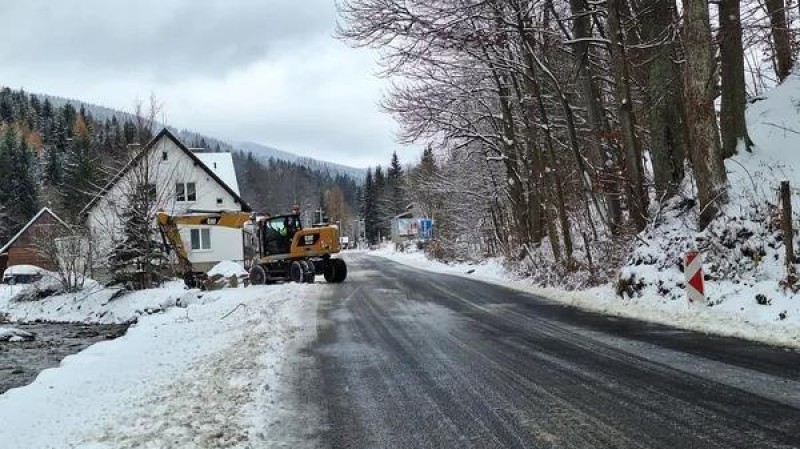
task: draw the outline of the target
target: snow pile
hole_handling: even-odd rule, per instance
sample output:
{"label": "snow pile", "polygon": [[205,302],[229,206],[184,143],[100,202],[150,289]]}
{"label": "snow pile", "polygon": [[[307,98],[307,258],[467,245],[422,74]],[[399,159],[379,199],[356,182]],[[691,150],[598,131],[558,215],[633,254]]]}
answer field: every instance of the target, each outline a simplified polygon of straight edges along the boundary
{"label": "snow pile", "polygon": [[11,327],[0,326],[0,342],[12,342],[31,341],[35,339],[35,335],[32,333]]}
{"label": "snow pile", "polygon": [[228,278],[232,276],[236,276],[238,277],[247,275],[247,273],[241,265],[235,262],[229,261],[221,261],[207,272],[208,276],[211,277],[218,275]]}
{"label": "snow pile", "polygon": [[[35,276],[40,278],[30,283],[15,283],[11,285],[7,283],[0,285],[3,292],[8,294],[8,300],[23,301],[33,301],[63,292],[64,290],[56,274],[31,265],[20,265],[9,267],[4,274],[4,283],[10,279],[15,278]],[[4,299],[0,297],[0,305]]]}
{"label": "snow pile", "polygon": [[[697,249],[703,254],[707,303],[701,305],[702,315],[719,315],[730,319],[733,327],[755,325],[764,326],[764,340],[775,341],[769,334],[772,329],[789,333],[790,342],[800,340],[800,297],[795,293],[800,287],[795,280],[787,278],[783,236],[780,226],[780,205],[777,192],[781,180],[788,180],[794,189],[800,188],[800,153],[796,150],[800,141],[800,77],[795,75],[750,106],[747,112],[749,134],[754,144],[752,154],[743,151],[726,161],[729,183],[729,201],[720,215],[703,232],[696,229],[698,207],[692,199],[675,199],[656,214],[653,224],[641,235],[642,243],[635,249],[620,273],[619,280],[615,286],[616,292],[626,298],[641,299],[660,311],[685,309],[685,276],[683,272],[682,258],[688,249]],[[793,191],[792,200],[795,224],[800,208],[800,198]],[[796,229],[794,239],[794,247],[797,254],[799,241]],[[687,320],[687,316],[675,316],[676,320]],[[750,339],[752,332],[744,332]]]}
{"label": "snow pile", "polygon": [[60,367],[43,371],[32,384],[0,395],[0,440],[4,449],[29,449],[71,447],[92,448],[175,447],[274,447],[281,443],[286,447],[299,447],[291,442],[275,441],[289,427],[315,433],[312,423],[315,410],[307,403],[286,403],[293,398],[291,382],[305,361],[299,350],[312,342],[316,328],[316,301],[325,290],[325,285],[287,284],[210,292],[206,304],[193,304],[184,309],[173,308],[162,314],[144,317],[121,338],[94,345],[75,355],[65,358]]}
{"label": "snow pile", "polygon": [[7,320],[19,322],[47,321],[52,322],[72,322],[108,324],[133,322],[142,316],[158,313],[176,306],[184,306],[204,300],[198,297],[198,291],[185,291],[182,281],[171,281],[161,288],[133,292],[112,288],[107,288],[89,279],[82,291],[76,293],[60,294],[33,300],[20,301],[20,294],[25,291],[25,286],[0,285],[0,314]]}

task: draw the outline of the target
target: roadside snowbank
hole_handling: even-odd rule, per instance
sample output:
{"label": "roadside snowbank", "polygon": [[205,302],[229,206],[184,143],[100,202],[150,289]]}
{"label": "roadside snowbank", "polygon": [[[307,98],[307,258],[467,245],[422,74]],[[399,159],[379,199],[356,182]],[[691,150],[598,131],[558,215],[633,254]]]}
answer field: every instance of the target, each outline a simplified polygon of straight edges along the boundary
{"label": "roadside snowbank", "polygon": [[93,281],[88,281],[82,291],[70,294],[61,294],[34,300],[19,300],[19,296],[24,286],[0,285],[0,315],[9,321],[22,322],[44,321],[53,322],[69,322],[111,324],[132,322],[143,316],[160,312],[175,306],[183,306],[195,300],[198,291],[185,290],[182,281],[170,281],[162,288],[141,291],[127,292],[112,288],[106,288]]}
{"label": "roadside snowbank", "polygon": [[[123,337],[94,345],[76,355],[65,358],[60,367],[43,371],[32,384],[0,394],[0,439],[3,449],[183,447],[262,447],[280,433],[280,428],[293,422],[312,433],[310,425],[302,420],[303,413],[314,413],[301,405],[286,407],[285,398],[290,397],[289,380],[297,375],[291,371],[300,356],[298,350],[312,339],[316,328],[315,318],[316,300],[325,290],[323,285],[287,284],[215,291],[195,296],[196,300],[184,309],[172,308],[161,314],[143,317]],[[143,292],[152,296],[163,296],[161,303],[173,299],[172,290]]]}
{"label": "roadside snowbank", "polygon": [[[502,259],[496,258],[478,263],[458,263],[448,264],[428,259],[420,252],[396,252],[390,247],[368,253],[424,270],[467,277],[520,290],[567,305],[611,315],[638,319],[711,334],[743,338],[775,345],[800,348],[800,299],[783,299],[775,302],[770,306],[759,305],[745,296],[737,296],[733,293],[723,304],[712,306],[690,306],[684,296],[674,298],[655,295],[651,296],[645,295],[624,299],[618,296],[610,284],[581,291],[570,291],[549,287],[545,288],[533,285],[530,281],[516,276],[503,267]],[[773,311],[778,309],[788,310],[787,317],[783,320],[773,315]],[[712,292],[716,287],[712,281],[705,286]]]}

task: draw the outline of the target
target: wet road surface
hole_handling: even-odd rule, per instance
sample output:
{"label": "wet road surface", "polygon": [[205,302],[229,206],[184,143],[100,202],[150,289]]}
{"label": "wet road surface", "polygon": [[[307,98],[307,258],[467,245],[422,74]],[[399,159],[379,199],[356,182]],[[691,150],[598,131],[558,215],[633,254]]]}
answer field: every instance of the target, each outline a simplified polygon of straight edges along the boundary
{"label": "wet road surface", "polygon": [[326,448],[679,448],[800,448],[800,353],[727,338],[713,337],[651,324],[578,311],[526,294],[464,278],[424,272],[375,257],[355,254],[348,256],[350,276],[344,284],[334,285],[319,309],[318,341],[312,350],[318,370],[314,383],[326,427],[321,440]]}

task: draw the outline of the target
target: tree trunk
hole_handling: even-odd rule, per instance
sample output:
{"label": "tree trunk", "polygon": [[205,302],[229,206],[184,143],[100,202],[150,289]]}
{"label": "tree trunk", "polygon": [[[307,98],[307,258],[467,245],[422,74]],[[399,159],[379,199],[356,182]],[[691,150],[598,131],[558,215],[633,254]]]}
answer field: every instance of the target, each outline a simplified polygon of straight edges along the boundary
{"label": "tree trunk", "polygon": [[641,231],[646,226],[648,200],[644,182],[644,173],[640,143],[635,132],[635,123],[629,82],[630,76],[626,56],[623,34],[620,17],[620,0],[607,0],[608,20],[611,44],[610,46],[615,84],[614,88],[620,123],[625,160],[626,173],[629,182],[630,196],[630,213],[632,221],[637,231]]}
{"label": "tree trunk", "polygon": [[720,204],[727,201],[726,185],[727,181],[722,158],[714,107],[714,76],[713,49],[707,0],[685,0],[684,7],[685,20],[684,41],[686,60],[684,68],[686,101],[689,137],[689,153],[697,185],[700,209],[699,226],[704,229],[718,213]]}
{"label": "tree trunk", "polygon": [[673,40],[669,37],[675,11],[675,0],[664,0],[638,5],[637,15],[641,17],[641,44],[649,49],[646,53],[647,66],[645,75],[647,80],[646,99],[650,107],[647,123],[650,133],[650,152],[653,169],[654,184],[657,199],[668,198],[676,194],[684,176],[684,162],[686,155],[686,127],[681,112],[684,108],[679,68],[675,62],[675,46]]}
{"label": "tree trunk", "polygon": [[[561,247],[550,204],[555,206],[559,223],[562,229],[566,259],[568,265],[572,258],[573,246],[571,236],[571,226],[567,216],[561,180],[557,174],[555,158],[549,118],[542,97],[541,89],[536,73],[536,62],[532,54],[534,50],[535,41],[525,28],[532,28],[532,22],[529,18],[523,17],[521,9],[517,9],[518,29],[524,56],[524,85],[528,98],[525,103],[531,126],[531,139],[536,140],[535,118],[537,113],[542,126],[545,144],[545,155],[540,151],[538,155],[539,169],[538,174],[544,172],[546,180],[550,182],[550,189],[542,187],[540,195],[548,198],[544,206],[547,231],[550,238],[551,248],[557,261],[561,261]],[[545,193],[549,189],[549,196]]]}
{"label": "tree trunk", "polygon": [[790,36],[787,24],[785,6],[784,0],[765,0],[765,4],[770,18],[770,23],[774,52],[773,57],[776,73],[781,82],[790,74],[793,64],[793,60],[791,50]]}
{"label": "tree trunk", "polygon": [[718,37],[720,50],[721,100],[720,125],[722,140],[722,154],[724,159],[736,154],[739,141],[743,142],[745,150],[750,151],[751,143],[748,135],[745,118],[746,97],[745,90],[744,53],[742,39],[740,0],[720,0],[719,7],[719,19],[720,27]]}
{"label": "tree trunk", "polygon": [[[602,137],[608,135],[609,128],[605,116],[600,89],[594,79],[590,58],[590,43],[586,40],[592,37],[591,18],[586,0],[570,0],[570,10],[573,17],[572,24],[573,37],[576,41],[573,46],[578,72],[579,84],[586,102],[587,114],[587,122],[591,135],[588,141],[590,149],[590,156],[595,166],[594,171],[607,172],[608,168],[617,166],[612,153],[602,145]],[[617,233],[621,219],[621,206],[618,192],[613,192],[605,196],[605,200],[608,211],[608,223],[612,232]],[[619,189],[611,188],[610,190],[615,191]]]}

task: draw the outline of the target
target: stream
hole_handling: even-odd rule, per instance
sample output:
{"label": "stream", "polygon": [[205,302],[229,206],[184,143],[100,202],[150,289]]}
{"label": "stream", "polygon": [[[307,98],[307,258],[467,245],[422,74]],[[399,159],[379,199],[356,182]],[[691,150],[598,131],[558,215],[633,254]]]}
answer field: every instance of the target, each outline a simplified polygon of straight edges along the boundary
{"label": "stream", "polygon": [[61,360],[67,356],[78,352],[95,343],[116,338],[124,334],[128,328],[127,324],[100,325],[96,324],[71,324],[37,323],[35,324],[9,324],[15,328],[34,333],[36,337],[35,341],[21,342],[0,342],[0,395],[10,389],[26,385],[33,381],[42,370],[59,366]]}

